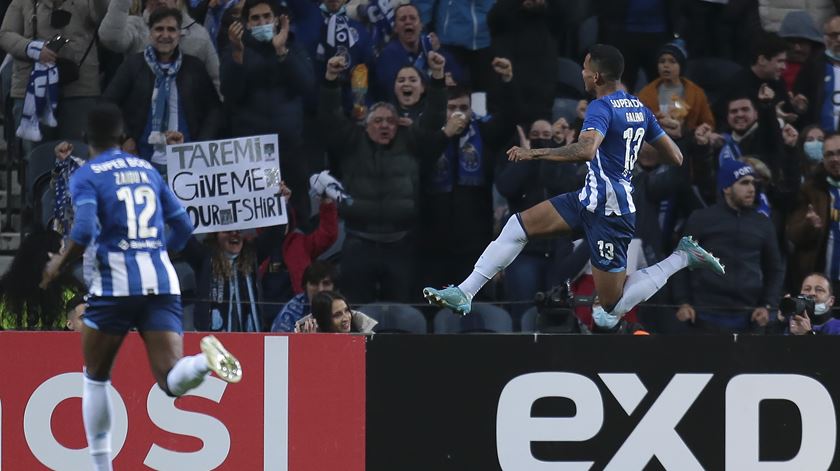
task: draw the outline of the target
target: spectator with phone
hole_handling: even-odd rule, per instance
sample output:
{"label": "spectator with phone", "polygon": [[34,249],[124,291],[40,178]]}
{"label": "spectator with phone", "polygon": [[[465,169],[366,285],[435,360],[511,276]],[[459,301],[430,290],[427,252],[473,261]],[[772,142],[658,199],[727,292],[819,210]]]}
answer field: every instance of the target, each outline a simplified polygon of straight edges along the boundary
{"label": "spectator with phone", "polygon": [[[10,96],[14,100],[13,109],[17,133],[24,141],[24,152],[28,153],[34,142],[45,140],[70,139],[81,140],[88,111],[94,106],[100,94],[98,52],[94,35],[95,27],[106,12],[108,0],[98,0],[54,3],[36,2],[29,0],[13,0],[5,14],[0,31],[0,47],[14,58]],[[48,85],[35,87],[35,83]]]}

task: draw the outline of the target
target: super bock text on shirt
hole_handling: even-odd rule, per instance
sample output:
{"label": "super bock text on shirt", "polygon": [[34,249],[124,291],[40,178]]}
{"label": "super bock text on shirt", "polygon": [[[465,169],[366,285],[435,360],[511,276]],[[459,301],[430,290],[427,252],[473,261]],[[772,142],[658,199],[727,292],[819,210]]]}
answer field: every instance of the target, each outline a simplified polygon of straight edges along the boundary
{"label": "super bock text on shirt", "polygon": [[605,215],[623,215],[635,212],[632,196],[631,176],[643,142],[653,143],[665,135],[652,113],[635,97],[622,90],[590,102],[582,128],[583,131],[596,131],[604,137],[592,161],[587,163],[589,169],[584,185],[579,194],[579,199],[588,211]]}
{"label": "super bock text on shirt", "polygon": [[69,183],[74,205],[92,204],[96,206],[97,230],[92,243],[87,246],[84,258],[84,275],[90,294],[97,296],[130,296],[160,294],[181,294],[177,276],[166,251],[163,222],[184,211],[160,175],[147,161],[114,149],[99,155],[73,174]]}

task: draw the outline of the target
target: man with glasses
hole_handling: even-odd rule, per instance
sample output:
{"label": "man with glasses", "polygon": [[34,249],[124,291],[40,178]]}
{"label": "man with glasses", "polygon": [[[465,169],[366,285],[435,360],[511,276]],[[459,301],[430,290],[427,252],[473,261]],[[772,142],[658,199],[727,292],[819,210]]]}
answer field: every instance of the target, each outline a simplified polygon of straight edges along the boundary
{"label": "man with glasses", "polygon": [[794,92],[804,95],[810,104],[807,112],[803,117],[803,124],[817,123],[825,132],[838,132],[838,117],[840,117],[840,16],[832,16],[823,26],[823,38],[825,45],[825,51],[821,54],[813,54],[809,60],[804,64],[794,85]]}
{"label": "man with glasses", "polygon": [[812,176],[801,186],[796,207],[787,224],[787,237],[794,245],[795,249],[790,261],[790,280],[802,280],[809,272],[825,272],[835,291],[840,287],[840,224],[840,135],[832,134],[825,138],[822,164]]}

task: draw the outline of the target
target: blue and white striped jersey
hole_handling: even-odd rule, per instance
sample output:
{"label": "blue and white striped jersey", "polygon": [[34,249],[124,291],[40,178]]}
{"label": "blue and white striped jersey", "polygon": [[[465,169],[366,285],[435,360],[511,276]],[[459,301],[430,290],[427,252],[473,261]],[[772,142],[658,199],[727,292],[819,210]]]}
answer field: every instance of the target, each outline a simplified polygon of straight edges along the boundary
{"label": "blue and white striped jersey", "polygon": [[180,215],[184,210],[161,176],[147,161],[114,149],[96,156],[73,174],[70,181],[70,189],[74,205],[96,204],[97,230],[92,243],[88,244],[84,257],[84,275],[90,294],[98,296],[128,296],[166,294],[179,295],[180,291],[177,275],[168,257],[164,235],[164,222]]}
{"label": "blue and white striped jersey", "polygon": [[587,163],[589,169],[584,185],[579,194],[579,199],[589,212],[606,215],[623,215],[636,212],[632,197],[633,188],[631,182],[632,173],[643,140],[651,143],[665,135],[652,113],[634,96],[622,91],[617,92],[592,101],[588,107],[581,131],[594,130],[605,136],[593,160]]}

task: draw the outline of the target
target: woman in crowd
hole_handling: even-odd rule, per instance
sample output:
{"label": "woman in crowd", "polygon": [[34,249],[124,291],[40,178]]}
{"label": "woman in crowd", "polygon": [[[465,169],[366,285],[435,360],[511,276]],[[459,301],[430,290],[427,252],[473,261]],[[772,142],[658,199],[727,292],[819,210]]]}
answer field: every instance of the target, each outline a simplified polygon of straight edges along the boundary
{"label": "woman in crowd", "polygon": [[52,230],[30,233],[22,242],[9,268],[0,280],[0,328],[5,329],[38,330],[61,330],[65,323],[65,303],[76,294],[84,292],[81,283],[74,278],[71,271],[66,271],[56,283],[52,283],[45,291],[39,287],[42,277],[42,272],[51,254],[59,253],[62,242],[62,235]]}
{"label": "woman in crowd", "polygon": [[311,307],[312,313],[300,319],[296,324],[295,331],[306,333],[373,333],[377,321],[358,311],[351,310],[349,304],[344,296],[334,291],[323,291],[315,295],[312,300]]}
{"label": "woman in crowd", "polygon": [[825,133],[817,123],[804,128],[800,135],[799,149],[800,151],[800,165],[801,177],[804,179],[812,175],[821,164],[823,157],[823,143],[826,137]]}
{"label": "woman in crowd", "polygon": [[421,116],[423,109],[423,101],[426,85],[424,81],[423,76],[415,66],[405,66],[398,71],[394,84],[394,103],[397,108],[400,120],[400,125],[409,126]]}

